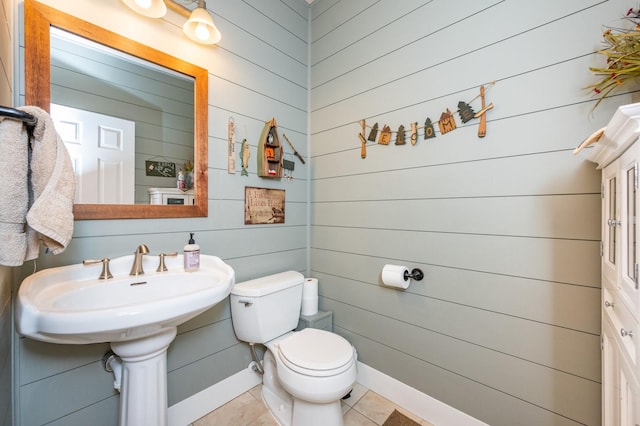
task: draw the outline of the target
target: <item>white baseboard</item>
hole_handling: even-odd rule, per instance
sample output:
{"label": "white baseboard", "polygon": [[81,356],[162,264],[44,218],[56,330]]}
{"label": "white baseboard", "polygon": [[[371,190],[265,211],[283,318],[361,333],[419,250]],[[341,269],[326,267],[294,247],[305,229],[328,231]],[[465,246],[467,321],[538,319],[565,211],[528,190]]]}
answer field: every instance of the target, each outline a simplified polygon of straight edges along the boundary
{"label": "white baseboard", "polygon": [[247,368],[184,400],[173,405],[168,408],[168,426],[186,426],[205,415],[251,389],[262,382],[262,376],[255,372]]}
{"label": "white baseboard", "polygon": [[[438,426],[487,426],[486,424],[439,401],[397,380],[358,361],[358,371],[357,382],[410,412]],[[261,383],[262,377],[257,373],[247,368],[184,400],[169,407],[168,412],[168,426],[186,426]]]}
{"label": "white baseboard", "polygon": [[365,364],[358,362],[358,369],[357,382],[387,399],[397,405],[437,426],[488,426],[487,424],[464,413],[421,392]]}

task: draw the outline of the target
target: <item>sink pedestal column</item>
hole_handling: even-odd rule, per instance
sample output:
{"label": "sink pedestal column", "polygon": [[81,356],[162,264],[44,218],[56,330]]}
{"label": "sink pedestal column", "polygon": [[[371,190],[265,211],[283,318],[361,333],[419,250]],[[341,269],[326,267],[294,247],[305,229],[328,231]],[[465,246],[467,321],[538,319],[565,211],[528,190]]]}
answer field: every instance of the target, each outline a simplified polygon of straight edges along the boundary
{"label": "sink pedestal column", "polygon": [[130,341],[112,342],[111,347],[114,353],[120,357],[122,362],[121,396],[119,412],[119,426],[167,426],[167,373],[166,354],[168,347],[176,335],[176,327],[162,329],[158,334]]}

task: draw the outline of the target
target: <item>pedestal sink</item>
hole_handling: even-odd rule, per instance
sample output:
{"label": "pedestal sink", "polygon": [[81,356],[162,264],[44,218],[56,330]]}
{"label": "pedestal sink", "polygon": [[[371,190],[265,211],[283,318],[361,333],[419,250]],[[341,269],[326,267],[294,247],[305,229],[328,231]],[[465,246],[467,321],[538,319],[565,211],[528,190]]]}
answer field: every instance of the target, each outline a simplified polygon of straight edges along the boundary
{"label": "pedestal sink", "polygon": [[109,342],[113,351],[121,358],[123,366],[119,417],[121,426],[153,425],[162,426],[167,424],[166,351],[176,334],[177,326],[210,308],[228,296],[235,282],[235,273],[231,267],[215,256],[201,255],[199,271],[184,272],[182,255],[165,258],[167,272],[156,272],[160,256],[144,255],[143,260],[144,275],[128,276],[134,256],[124,256],[110,260],[110,268],[114,279],[99,279],[101,265],[88,266],[80,264],[47,269],[27,277],[20,286],[15,309],[17,331],[22,335],[40,341],[62,344],[85,344]]}

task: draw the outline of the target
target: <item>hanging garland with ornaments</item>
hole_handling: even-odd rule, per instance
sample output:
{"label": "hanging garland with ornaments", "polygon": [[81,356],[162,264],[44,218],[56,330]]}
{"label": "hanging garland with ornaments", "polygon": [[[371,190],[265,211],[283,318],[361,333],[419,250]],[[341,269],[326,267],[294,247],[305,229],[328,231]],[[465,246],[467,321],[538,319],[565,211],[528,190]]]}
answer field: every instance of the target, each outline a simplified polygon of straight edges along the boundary
{"label": "hanging garland with ornaments", "polygon": [[[394,132],[386,123],[380,130],[377,122],[371,126],[367,125],[364,119],[359,121],[362,129],[358,136],[361,143],[361,158],[366,158],[366,146],[367,142],[372,142],[383,145],[387,145],[393,140],[395,140],[395,145],[406,145],[407,131],[409,131],[409,139],[412,146],[417,144],[421,130],[424,140],[435,138],[436,134],[435,126],[437,126],[441,134],[451,132],[457,128],[455,114],[458,114],[462,123],[465,124],[474,119],[479,119],[478,137],[482,138],[486,136],[486,113],[494,107],[493,102],[486,106],[485,94],[488,89],[495,84],[495,81],[486,86],[480,86],[480,94],[470,101],[466,102],[462,101],[458,102],[457,109],[453,112],[448,108],[441,114],[439,120],[433,122],[428,116],[423,126],[418,126],[417,122],[410,123],[410,129],[406,129],[404,125],[400,125],[398,129]],[[475,112],[470,104],[479,98],[482,100],[479,112]],[[365,135],[368,128],[369,132],[367,138]]]}

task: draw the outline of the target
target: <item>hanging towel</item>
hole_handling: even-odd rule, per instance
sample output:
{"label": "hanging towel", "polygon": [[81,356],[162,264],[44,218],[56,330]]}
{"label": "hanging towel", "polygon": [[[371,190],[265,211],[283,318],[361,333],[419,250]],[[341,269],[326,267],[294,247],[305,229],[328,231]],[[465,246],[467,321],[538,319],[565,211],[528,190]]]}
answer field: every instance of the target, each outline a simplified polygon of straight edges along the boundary
{"label": "hanging towel", "polygon": [[29,202],[28,191],[28,136],[21,121],[10,119],[0,119],[0,254],[0,265],[11,266],[20,266],[24,262],[27,249],[27,234],[25,228],[26,216]]}
{"label": "hanging towel", "polygon": [[31,140],[30,182],[29,189],[33,196],[33,202],[30,206],[26,218],[28,227],[27,232],[28,245],[25,260],[29,260],[33,250],[38,248],[38,240],[42,241],[44,247],[54,254],[58,254],[64,251],[71,240],[73,229],[73,204],[75,193],[75,177],[69,153],[55,129],[52,119],[47,112],[38,107],[30,106],[18,108],[29,113],[38,119],[37,123],[33,131],[33,136]]}

